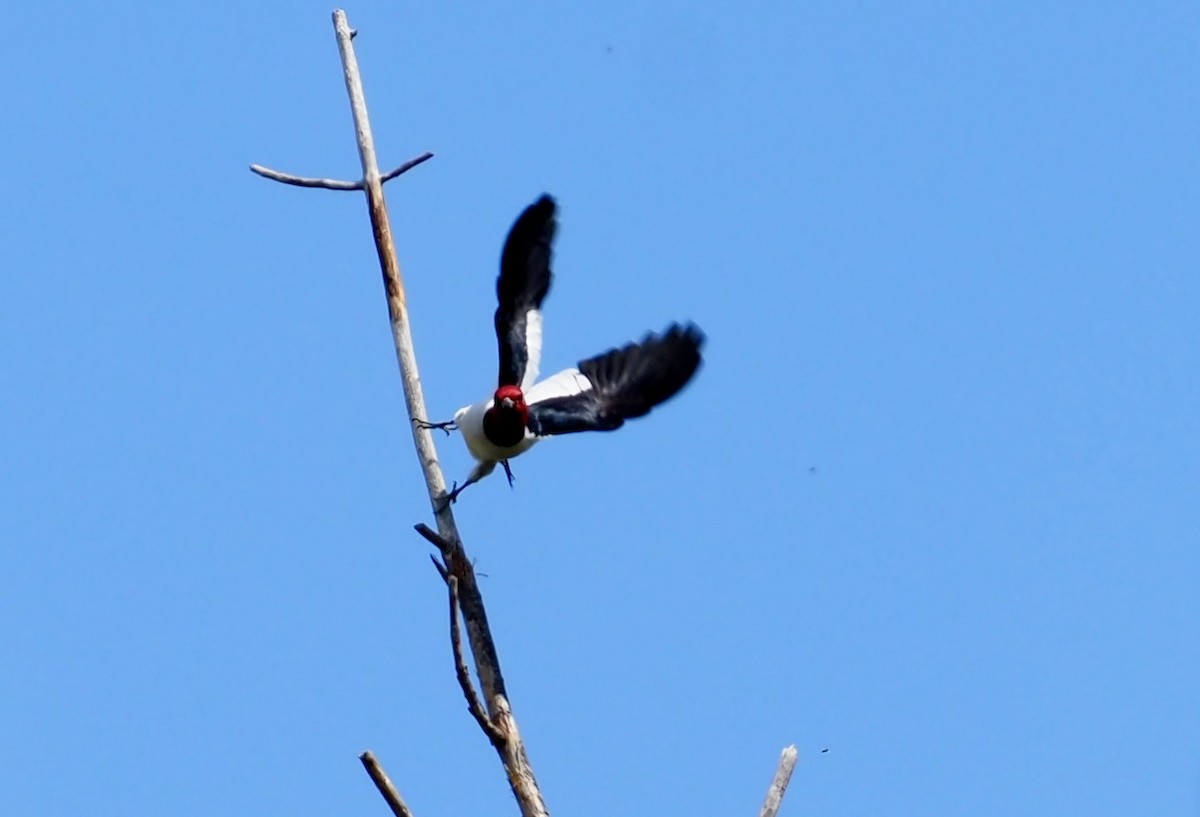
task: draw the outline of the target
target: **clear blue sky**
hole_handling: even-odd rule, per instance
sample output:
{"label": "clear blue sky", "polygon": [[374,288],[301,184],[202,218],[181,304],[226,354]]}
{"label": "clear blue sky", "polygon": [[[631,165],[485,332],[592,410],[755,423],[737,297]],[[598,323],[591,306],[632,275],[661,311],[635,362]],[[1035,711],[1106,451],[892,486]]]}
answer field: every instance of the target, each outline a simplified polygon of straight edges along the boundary
{"label": "clear blue sky", "polygon": [[[494,376],[493,283],[500,243],[514,215],[545,190],[562,204],[555,287],[547,303],[546,369],[553,370],[676,319],[694,319],[709,333],[706,368],[682,398],[616,434],[555,440],[516,462],[516,490],[496,476],[464,495],[457,518],[481,572],[515,707],[554,815],[755,815],[781,747],[795,741],[802,755],[783,815],[1197,815],[1200,805],[1200,10],[1187,2],[958,4],[537,2],[458,6],[366,1],[349,8],[382,162],[390,167],[428,148],[437,158],[388,188],[430,412],[441,418],[485,394]],[[410,441],[362,196],[282,187],[249,174],[252,161],[306,175],[356,177],[357,157],[327,4],[308,2],[157,4],[89,1],[15,9],[0,62],[6,190],[0,205],[0,792],[10,815],[384,815],[355,754],[375,749],[420,817],[516,813],[492,752],[463,708],[448,654],[444,591],[411,524],[431,518]],[[437,441],[450,477],[471,466],[459,440]]]}

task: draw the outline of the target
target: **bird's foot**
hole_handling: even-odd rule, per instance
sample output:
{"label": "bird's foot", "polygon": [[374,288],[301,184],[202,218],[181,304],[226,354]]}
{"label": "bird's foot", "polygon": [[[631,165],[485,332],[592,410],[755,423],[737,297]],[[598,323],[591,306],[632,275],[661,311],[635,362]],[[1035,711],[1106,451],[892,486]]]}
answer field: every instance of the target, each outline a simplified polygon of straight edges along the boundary
{"label": "bird's foot", "polygon": [[426,420],[414,418],[413,422],[420,428],[427,430],[442,430],[448,437],[451,431],[457,430],[457,425],[454,420],[443,422],[431,422]]}
{"label": "bird's foot", "polygon": [[512,488],[514,484],[514,476],[511,470],[508,460],[501,460],[501,463],[504,469],[509,486]]}
{"label": "bird's foot", "polygon": [[456,482],[454,482],[451,489],[442,499],[439,503],[436,509],[436,513],[440,513],[444,511],[451,505],[456,503],[458,496],[467,485],[465,484],[460,488]]}

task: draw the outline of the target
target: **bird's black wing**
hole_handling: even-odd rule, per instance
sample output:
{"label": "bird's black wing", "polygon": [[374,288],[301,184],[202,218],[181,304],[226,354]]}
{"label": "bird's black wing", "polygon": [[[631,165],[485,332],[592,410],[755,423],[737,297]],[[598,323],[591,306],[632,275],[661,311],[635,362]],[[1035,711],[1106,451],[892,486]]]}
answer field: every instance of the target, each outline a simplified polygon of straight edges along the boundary
{"label": "bird's black wing", "polygon": [[701,330],[693,324],[683,326],[674,323],[661,335],[648,334],[643,340],[580,362],[577,369],[590,386],[571,394],[551,396],[543,400],[531,399],[528,427],[535,434],[543,436],[593,430],[607,431],[619,428],[625,420],[640,417],[675,395],[691,380],[701,363],[700,350],[705,338]]}
{"label": "bird's black wing", "polygon": [[551,266],[552,244],[557,224],[555,217],[556,205],[552,197],[545,194],[523,211],[511,228],[503,248],[497,285],[498,306],[494,318],[499,350],[499,367],[498,386],[513,385],[527,388],[536,377],[541,349],[541,305],[549,290],[552,278]]}

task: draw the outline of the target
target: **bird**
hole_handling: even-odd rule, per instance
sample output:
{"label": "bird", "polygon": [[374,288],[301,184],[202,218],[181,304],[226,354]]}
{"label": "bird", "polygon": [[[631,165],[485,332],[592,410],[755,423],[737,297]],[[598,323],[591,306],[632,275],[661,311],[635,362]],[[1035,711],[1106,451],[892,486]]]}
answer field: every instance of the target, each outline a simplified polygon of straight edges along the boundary
{"label": "bird", "polygon": [[542,343],[542,305],[553,281],[552,252],[557,226],[557,202],[545,193],[522,211],[511,227],[502,250],[496,288],[498,304],[494,317],[499,355],[498,385],[488,398],[459,409],[450,422],[415,421],[422,429],[459,430],[476,464],[462,484],[455,482],[438,509],[454,504],[464,489],[491,474],[501,464],[511,487],[513,476],[509,461],[548,437],[586,431],[611,431],[620,428],[627,420],[641,417],[680,392],[700,369],[705,335],[694,323],[672,323],[661,333],[649,332],[639,341],[612,348],[542,380],[538,380]]}

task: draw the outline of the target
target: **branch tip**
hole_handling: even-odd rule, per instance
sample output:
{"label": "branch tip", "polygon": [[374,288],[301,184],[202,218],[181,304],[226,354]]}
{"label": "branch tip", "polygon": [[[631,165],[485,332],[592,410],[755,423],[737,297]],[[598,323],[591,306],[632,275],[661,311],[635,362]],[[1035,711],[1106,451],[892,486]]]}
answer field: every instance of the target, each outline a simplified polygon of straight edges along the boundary
{"label": "branch tip", "polygon": [[420,535],[436,547],[437,547],[444,557],[453,552],[455,548],[454,543],[433,530],[429,526],[424,523],[417,523],[414,528]]}
{"label": "branch tip", "polygon": [[798,753],[794,744],[786,747],[782,750],[779,762],[762,807],[759,817],[775,817],[781,805],[784,794],[788,786],[798,758]]}
{"label": "branch tip", "polygon": [[250,164],[250,170],[258,175],[275,181],[294,186],[344,191],[349,190],[363,190],[364,186],[361,180],[353,182],[333,179],[322,178],[302,177],[284,173],[256,164]]}
{"label": "branch tip", "polygon": [[399,166],[381,176],[381,183],[385,183],[407,172],[417,166],[433,158],[434,154],[429,151],[425,151],[424,153],[405,162]]}
{"label": "branch tip", "polygon": [[371,751],[365,751],[359,757],[361,763],[392,811],[394,817],[413,817],[413,814],[376,758]]}

